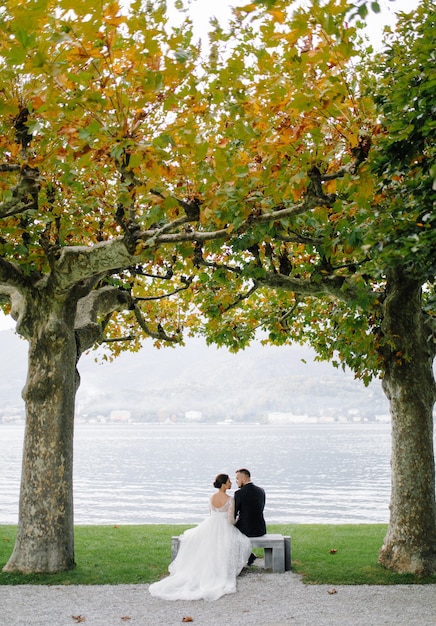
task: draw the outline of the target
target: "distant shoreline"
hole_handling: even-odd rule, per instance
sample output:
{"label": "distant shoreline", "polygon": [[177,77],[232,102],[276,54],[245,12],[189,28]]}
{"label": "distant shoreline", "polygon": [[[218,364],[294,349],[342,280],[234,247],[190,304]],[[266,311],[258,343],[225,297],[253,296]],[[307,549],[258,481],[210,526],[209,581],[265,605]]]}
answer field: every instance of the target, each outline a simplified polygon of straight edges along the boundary
{"label": "distant shoreline", "polygon": [[140,425],[160,425],[164,426],[168,425],[219,426],[231,427],[236,426],[286,426],[309,425],[358,425],[362,424],[375,425],[381,424],[382,425],[390,424],[390,417],[386,416],[386,419],[378,419],[370,420],[366,419],[346,420],[339,418],[308,417],[307,419],[290,419],[286,420],[251,421],[221,420],[216,422],[204,420],[195,421],[183,420],[148,421],[122,420],[109,420],[105,421],[76,419],[74,423],[79,424],[104,425],[108,424],[121,425],[133,424]]}

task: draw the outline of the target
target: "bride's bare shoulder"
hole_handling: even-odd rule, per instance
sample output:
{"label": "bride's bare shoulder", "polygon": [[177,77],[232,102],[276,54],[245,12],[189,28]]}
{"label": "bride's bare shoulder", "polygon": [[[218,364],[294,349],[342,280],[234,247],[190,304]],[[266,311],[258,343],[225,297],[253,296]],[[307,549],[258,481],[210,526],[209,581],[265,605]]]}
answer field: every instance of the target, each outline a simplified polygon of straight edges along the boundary
{"label": "bride's bare shoulder", "polygon": [[210,501],[214,508],[221,508],[230,500],[230,496],[220,493],[215,493],[210,497]]}

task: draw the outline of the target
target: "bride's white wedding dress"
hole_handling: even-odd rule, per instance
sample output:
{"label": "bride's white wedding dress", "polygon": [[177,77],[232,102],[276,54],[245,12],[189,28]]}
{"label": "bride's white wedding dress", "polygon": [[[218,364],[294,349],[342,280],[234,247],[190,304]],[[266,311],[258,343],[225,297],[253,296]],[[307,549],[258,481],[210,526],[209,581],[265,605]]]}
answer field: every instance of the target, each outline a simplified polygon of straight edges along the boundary
{"label": "bride's white wedding dress", "polygon": [[216,509],[210,501],[210,516],[194,528],[187,530],[181,537],[179,550],[176,557],[169,567],[170,576],[150,585],[149,590],[150,594],[167,600],[215,600],[225,594],[235,593],[236,589],[236,578],[246,564],[251,551],[251,544],[250,539],[241,533],[234,525],[234,500],[230,497],[223,507]]}

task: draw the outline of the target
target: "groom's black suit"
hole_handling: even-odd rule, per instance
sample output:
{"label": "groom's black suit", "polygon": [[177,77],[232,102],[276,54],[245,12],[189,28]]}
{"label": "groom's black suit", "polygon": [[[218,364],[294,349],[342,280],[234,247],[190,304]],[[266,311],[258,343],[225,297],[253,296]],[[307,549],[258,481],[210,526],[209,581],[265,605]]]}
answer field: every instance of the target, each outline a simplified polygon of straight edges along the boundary
{"label": "groom's black suit", "polygon": [[261,488],[249,482],[235,492],[234,498],[235,504],[235,516],[239,518],[235,526],[244,534],[249,537],[257,537],[266,534],[266,527],[263,512],[265,504],[265,491]]}

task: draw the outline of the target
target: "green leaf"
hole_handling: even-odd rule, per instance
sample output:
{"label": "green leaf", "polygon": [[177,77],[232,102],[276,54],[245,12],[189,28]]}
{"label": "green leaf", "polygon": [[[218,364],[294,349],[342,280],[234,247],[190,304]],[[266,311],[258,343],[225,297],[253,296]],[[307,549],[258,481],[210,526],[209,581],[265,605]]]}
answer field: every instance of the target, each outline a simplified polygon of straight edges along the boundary
{"label": "green leaf", "polygon": [[153,145],[154,145],[161,148],[166,148],[170,146],[174,147],[176,144],[174,140],[170,134],[164,133],[162,134],[161,134],[153,140]]}
{"label": "green leaf", "polygon": [[188,49],[178,48],[175,52],[175,57],[178,62],[183,63],[191,59],[191,53]]}

